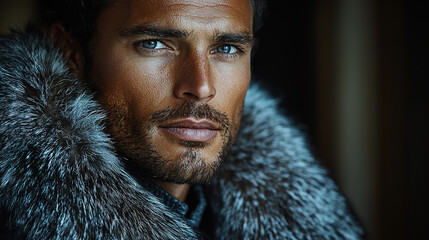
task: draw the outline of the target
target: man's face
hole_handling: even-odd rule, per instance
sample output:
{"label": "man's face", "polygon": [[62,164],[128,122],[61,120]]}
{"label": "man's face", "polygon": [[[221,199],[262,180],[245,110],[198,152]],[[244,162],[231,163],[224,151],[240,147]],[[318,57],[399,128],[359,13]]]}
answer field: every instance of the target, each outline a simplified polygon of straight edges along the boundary
{"label": "man's face", "polygon": [[250,80],[250,55],[252,44],[252,13],[250,0],[119,0],[103,11],[97,21],[97,31],[93,38],[92,61],[89,80],[97,91],[97,98],[108,112],[107,131],[111,135],[120,154],[137,163],[149,176],[159,180],[180,183],[189,183],[205,181],[211,178],[237,133],[244,99]]}

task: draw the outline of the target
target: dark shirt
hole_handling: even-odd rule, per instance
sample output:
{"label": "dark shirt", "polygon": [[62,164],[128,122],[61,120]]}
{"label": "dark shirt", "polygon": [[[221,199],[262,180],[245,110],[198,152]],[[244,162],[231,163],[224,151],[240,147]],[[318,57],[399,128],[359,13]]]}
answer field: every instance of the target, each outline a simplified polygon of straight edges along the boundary
{"label": "dark shirt", "polygon": [[186,202],[182,202],[151,181],[146,179],[139,179],[141,184],[145,189],[153,194],[157,197],[172,211],[187,221],[190,226],[196,229],[198,229],[201,223],[202,217],[207,204],[203,189],[201,185],[197,185],[191,186]]}

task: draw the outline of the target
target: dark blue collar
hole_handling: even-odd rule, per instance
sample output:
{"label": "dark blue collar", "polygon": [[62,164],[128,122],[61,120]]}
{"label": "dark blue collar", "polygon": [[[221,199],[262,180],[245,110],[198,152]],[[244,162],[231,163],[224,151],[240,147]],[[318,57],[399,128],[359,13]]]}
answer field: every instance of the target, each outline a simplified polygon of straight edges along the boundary
{"label": "dark blue collar", "polygon": [[207,204],[203,189],[201,185],[197,185],[191,186],[186,202],[182,202],[151,181],[144,178],[140,178],[139,181],[142,186],[161,200],[170,210],[174,212],[178,215],[186,220],[191,227],[195,228],[199,227]]}

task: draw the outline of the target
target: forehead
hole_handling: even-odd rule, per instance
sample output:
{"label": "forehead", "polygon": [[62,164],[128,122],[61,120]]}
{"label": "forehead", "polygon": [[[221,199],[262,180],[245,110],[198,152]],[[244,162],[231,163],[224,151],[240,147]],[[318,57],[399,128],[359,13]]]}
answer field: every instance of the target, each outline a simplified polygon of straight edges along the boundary
{"label": "forehead", "polygon": [[107,11],[111,10],[115,12],[116,17],[119,17],[122,26],[127,25],[129,26],[144,23],[150,23],[164,26],[193,29],[203,28],[205,29],[212,28],[221,30],[226,28],[232,30],[247,31],[251,32],[252,28],[252,8],[250,0],[121,0],[107,9]]}

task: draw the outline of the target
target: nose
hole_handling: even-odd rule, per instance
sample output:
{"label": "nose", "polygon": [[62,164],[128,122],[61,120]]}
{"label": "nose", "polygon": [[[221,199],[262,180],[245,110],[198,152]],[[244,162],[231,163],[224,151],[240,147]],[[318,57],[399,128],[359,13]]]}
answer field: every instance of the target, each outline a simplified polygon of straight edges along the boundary
{"label": "nose", "polygon": [[207,102],[211,100],[216,94],[216,90],[213,84],[213,80],[211,76],[211,70],[210,63],[208,57],[201,53],[199,53],[195,52],[189,52],[181,62],[178,67],[179,68],[178,75],[175,76],[176,82],[175,81],[174,91],[175,97],[180,99],[187,100],[203,101]]}

